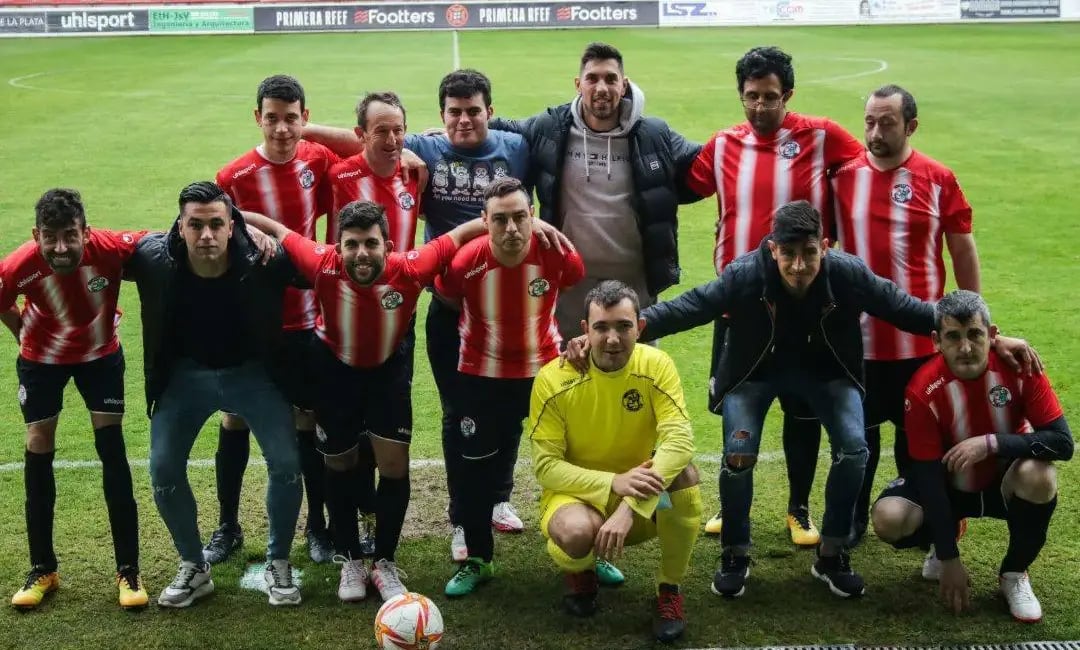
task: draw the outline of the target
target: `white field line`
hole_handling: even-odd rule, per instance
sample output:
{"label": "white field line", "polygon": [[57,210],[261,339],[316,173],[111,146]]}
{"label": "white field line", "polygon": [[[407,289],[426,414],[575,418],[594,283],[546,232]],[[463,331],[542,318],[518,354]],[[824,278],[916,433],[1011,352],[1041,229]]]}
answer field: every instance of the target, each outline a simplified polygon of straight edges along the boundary
{"label": "white field line", "polygon": [[[67,470],[100,468],[101,464],[100,460],[72,460],[58,459],[53,462],[53,468]],[[416,458],[410,460],[410,468],[417,468],[443,467],[444,463],[443,459],[424,459]],[[760,453],[758,461],[765,463],[775,463],[783,460],[784,456],[781,450]],[[715,465],[721,464],[722,456],[714,454],[698,454],[694,459],[696,463]],[[23,462],[0,463],[0,473],[5,473],[23,471]],[[202,468],[213,467],[215,463],[214,458],[208,459],[191,459],[187,462],[189,467]],[[129,464],[133,467],[148,467],[148,458],[129,458]],[[261,458],[253,458],[248,462],[249,466],[265,466],[265,461]],[[887,448],[881,451],[882,458],[888,458],[892,456],[892,450]],[[517,464],[523,466],[532,464],[526,459],[519,459]],[[824,450],[818,457],[827,457],[829,452]],[[823,445],[828,442],[823,440]]]}
{"label": "white field line", "polygon": [[452,33],[452,70],[458,70],[461,66],[460,58],[459,35],[459,31],[455,30]]}

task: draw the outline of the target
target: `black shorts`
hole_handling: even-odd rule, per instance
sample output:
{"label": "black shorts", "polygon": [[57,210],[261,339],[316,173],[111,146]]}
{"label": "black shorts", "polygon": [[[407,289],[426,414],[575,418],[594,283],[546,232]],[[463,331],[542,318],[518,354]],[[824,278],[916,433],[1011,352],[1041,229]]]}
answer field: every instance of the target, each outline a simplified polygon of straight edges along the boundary
{"label": "black shorts", "polygon": [[310,369],[318,379],[315,393],[314,408],[317,425],[317,447],[324,455],[337,455],[350,451],[358,445],[362,436],[367,435],[409,445],[412,436],[411,365],[411,351],[414,346],[405,341],[382,365],[371,368],[356,368],[341,362],[325,344],[317,340],[312,346]]}
{"label": "black shorts", "polygon": [[304,330],[285,331],[268,364],[271,377],[291,405],[307,412],[314,409],[315,387],[317,383],[312,372],[312,352],[316,343],[320,344],[312,329]]}
{"label": "black shorts", "polygon": [[515,444],[519,441],[523,422],[528,415],[533,378],[491,378],[459,373],[455,394],[457,402],[456,413],[460,414],[458,432],[461,437],[459,446],[463,458],[471,460],[485,458],[495,454],[508,444]]}
{"label": "black shorts", "polygon": [[931,357],[917,357],[919,358],[891,361],[883,361],[865,360],[866,397],[864,401],[865,426],[869,428],[889,421],[899,428],[904,428],[904,398],[905,390],[912,377]]}
{"label": "black shorts", "polygon": [[93,413],[124,414],[124,381],[125,361],[122,348],[113,353],[92,361],[73,364],[49,364],[30,361],[18,356],[16,364],[17,374],[19,382],[18,397],[25,424],[29,424],[51,419],[61,412],[63,405],[63,392],[69,380],[74,379],[76,387],[89,411]]}
{"label": "black shorts", "polygon": [[[1011,459],[1003,464],[994,482],[979,492],[966,492],[955,489],[951,484],[945,486],[953,516],[956,521],[967,518],[977,518],[986,517],[1006,520],[1008,511],[1007,504],[1003,491],[1003,479],[1012,461]],[[897,497],[921,507],[920,496],[910,480],[903,478],[897,478],[890,482],[878,497],[877,501],[887,497]],[[918,545],[918,541],[931,539],[925,523],[909,537],[892,544],[898,548],[908,548]]]}

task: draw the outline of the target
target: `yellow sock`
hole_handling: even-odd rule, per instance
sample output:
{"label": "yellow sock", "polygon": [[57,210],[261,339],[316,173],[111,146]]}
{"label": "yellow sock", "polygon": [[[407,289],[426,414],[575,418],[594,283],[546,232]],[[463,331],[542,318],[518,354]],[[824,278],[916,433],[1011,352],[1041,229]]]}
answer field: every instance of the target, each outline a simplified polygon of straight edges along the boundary
{"label": "yellow sock", "polygon": [[673,508],[656,511],[657,534],[661,550],[661,563],[656,575],[657,584],[667,584],[680,585],[687,573],[694,546],[700,531],[702,512],[702,504],[699,486],[694,486],[670,493]]}
{"label": "yellow sock", "polygon": [[547,549],[549,554],[559,568],[566,572],[578,573],[594,568],[595,564],[595,557],[593,552],[591,552],[583,558],[572,558],[553,541],[549,539],[547,542]]}

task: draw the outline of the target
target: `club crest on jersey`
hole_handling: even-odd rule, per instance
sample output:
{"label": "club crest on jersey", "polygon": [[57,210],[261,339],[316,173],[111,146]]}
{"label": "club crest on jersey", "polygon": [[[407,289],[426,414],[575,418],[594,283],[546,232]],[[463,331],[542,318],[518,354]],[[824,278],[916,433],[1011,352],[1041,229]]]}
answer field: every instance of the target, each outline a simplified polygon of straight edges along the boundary
{"label": "club crest on jersey", "polygon": [[315,183],[315,173],[311,170],[306,168],[299,174],[299,182],[304,189],[310,189]]}
{"label": "club crest on jersey", "polygon": [[395,290],[391,290],[383,295],[380,301],[382,307],[386,310],[392,310],[396,309],[403,304],[404,300],[402,294]]}
{"label": "club crest on jersey", "polygon": [[124,243],[130,244],[134,242],[134,237],[130,234],[127,233],[123,234],[121,238]]}
{"label": "club crest on jersey", "polygon": [[105,289],[109,285],[108,279],[103,276],[96,276],[88,281],[87,286],[90,292],[96,293]]}
{"label": "club crest on jersey", "polygon": [[401,208],[405,210],[411,209],[415,204],[413,196],[407,192],[403,191],[404,192],[399,193],[397,197],[398,203]]}
{"label": "club crest on jersey", "polygon": [[641,410],[644,406],[642,397],[640,393],[637,389],[630,389],[622,395],[622,403],[625,409],[629,411],[634,412]]}
{"label": "club crest on jersey", "polygon": [[474,420],[468,417],[463,417],[460,421],[460,429],[463,436],[470,437],[476,433],[476,424]]}
{"label": "club crest on jersey", "polygon": [[529,283],[528,288],[528,294],[533,297],[540,297],[546,294],[550,289],[550,283],[544,278],[536,278]]}
{"label": "club crest on jersey", "polygon": [[911,186],[907,184],[901,183],[893,186],[891,194],[892,200],[896,203],[905,204],[911,201],[913,197],[913,190]]}
{"label": "club crest on jersey", "polygon": [[327,247],[323,245],[319,245],[314,248],[314,253],[317,255],[322,255],[326,253]]}
{"label": "club crest on jersey", "polygon": [[20,405],[25,406],[27,399],[27,390],[25,386],[20,384],[17,394],[18,401]]}
{"label": "club crest on jersey", "polygon": [[1010,391],[1004,385],[997,385],[990,389],[988,395],[990,403],[995,407],[1001,408],[1008,404],[1011,400],[1012,397]]}
{"label": "club crest on jersey", "polygon": [[419,251],[414,249],[410,251],[406,254],[406,259],[411,260],[416,260],[420,255]]}
{"label": "club crest on jersey", "polygon": [[792,159],[799,155],[801,148],[797,142],[793,141],[786,141],[780,145],[778,151],[780,156],[786,159]]}

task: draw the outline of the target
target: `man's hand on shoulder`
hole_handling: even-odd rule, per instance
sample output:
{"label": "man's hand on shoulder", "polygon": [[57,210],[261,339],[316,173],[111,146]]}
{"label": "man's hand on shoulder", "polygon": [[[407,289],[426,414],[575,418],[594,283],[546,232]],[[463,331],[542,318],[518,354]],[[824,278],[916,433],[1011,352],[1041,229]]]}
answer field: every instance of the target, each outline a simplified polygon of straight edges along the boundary
{"label": "man's hand on shoulder", "polygon": [[612,481],[612,492],[620,496],[643,499],[658,495],[664,488],[662,477],[652,469],[652,461],[651,459],[621,474],[616,474]]}
{"label": "man's hand on shoulder", "polygon": [[567,362],[580,373],[583,374],[587,373],[590,365],[589,354],[589,343],[587,335],[584,334],[568,340],[566,347],[560,358],[560,368]]}
{"label": "man's hand on shoulder", "polygon": [[1044,368],[1040,358],[1036,351],[1023,339],[1006,337],[999,334],[994,341],[993,349],[1012,370],[1026,375],[1041,374]]}

